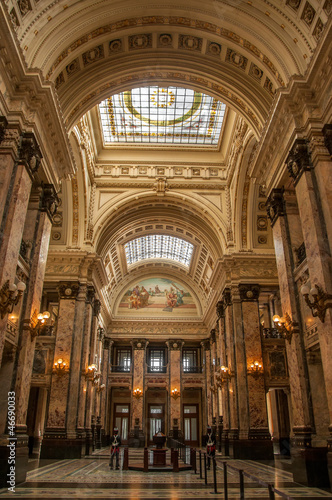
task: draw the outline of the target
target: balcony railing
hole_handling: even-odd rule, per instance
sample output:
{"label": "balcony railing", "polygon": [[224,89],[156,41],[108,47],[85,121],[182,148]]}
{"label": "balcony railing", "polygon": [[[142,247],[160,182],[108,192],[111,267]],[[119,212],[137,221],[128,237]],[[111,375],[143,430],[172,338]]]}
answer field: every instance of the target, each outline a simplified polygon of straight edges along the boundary
{"label": "balcony railing", "polygon": [[157,366],[149,365],[147,363],[147,373],[166,373],[167,371],[167,365],[161,365]]}
{"label": "balcony railing", "polygon": [[277,329],[275,328],[263,328],[262,330],[262,334],[264,339],[284,339],[284,334]]}
{"label": "balcony railing", "polygon": [[183,369],[183,373],[202,373],[203,366],[183,366],[182,371]]}
{"label": "balcony railing", "polygon": [[121,373],[130,373],[131,371],[131,365],[111,365],[110,367],[110,371],[112,372]]}

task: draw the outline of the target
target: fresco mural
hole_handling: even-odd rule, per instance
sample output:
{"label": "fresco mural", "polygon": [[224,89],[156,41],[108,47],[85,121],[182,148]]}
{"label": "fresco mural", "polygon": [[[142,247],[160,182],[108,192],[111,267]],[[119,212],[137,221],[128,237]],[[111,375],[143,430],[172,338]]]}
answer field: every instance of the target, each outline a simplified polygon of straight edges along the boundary
{"label": "fresco mural", "polygon": [[173,317],[198,316],[197,308],[192,296],[185,286],[171,279],[163,278],[150,278],[138,282],[128,289],[122,298],[118,307],[118,314],[131,316],[135,315],[140,316],[162,316]]}

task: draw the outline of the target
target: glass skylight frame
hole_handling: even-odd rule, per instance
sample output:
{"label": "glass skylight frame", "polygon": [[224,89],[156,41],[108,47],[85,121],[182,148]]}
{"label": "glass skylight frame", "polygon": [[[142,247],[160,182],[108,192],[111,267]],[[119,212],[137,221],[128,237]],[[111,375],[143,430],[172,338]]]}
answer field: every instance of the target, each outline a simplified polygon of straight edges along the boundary
{"label": "glass skylight frame", "polygon": [[185,88],[170,86],[166,87],[151,86],[147,87],[140,87],[114,95],[103,101],[98,106],[104,146],[149,146],[198,147],[217,148],[220,141],[226,109],[226,105],[214,97]]}
{"label": "glass skylight frame", "polygon": [[194,250],[194,245],[186,240],[171,235],[159,234],[149,234],[131,240],[124,244],[124,248],[127,264],[129,266],[148,259],[163,259],[175,261],[189,268]]}

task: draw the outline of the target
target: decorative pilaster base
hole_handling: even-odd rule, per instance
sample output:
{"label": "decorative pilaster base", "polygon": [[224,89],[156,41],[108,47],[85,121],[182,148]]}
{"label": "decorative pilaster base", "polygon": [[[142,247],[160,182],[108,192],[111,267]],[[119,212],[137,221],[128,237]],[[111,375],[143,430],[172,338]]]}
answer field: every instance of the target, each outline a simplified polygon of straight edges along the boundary
{"label": "decorative pilaster base", "polygon": [[293,430],[294,435],[291,439],[291,447],[292,467],[293,477],[294,481],[304,485],[308,485],[309,484],[306,465],[306,450],[311,449],[311,435],[312,431],[311,427],[304,427],[294,427]]}
{"label": "decorative pilaster base", "polygon": [[85,440],[77,437],[69,439],[64,429],[46,429],[44,435],[40,456],[41,459],[61,459],[82,458],[85,453]]}
{"label": "decorative pilaster base", "polygon": [[[0,438],[0,487],[8,489],[11,485],[10,481],[12,477],[14,485],[18,485],[26,480],[26,474],[28,470],[28,460],[29,456],[28,445],[28,435],[17,435],[17,440],[13,440],[7,435],[2,435]],[[11,471],[10,467],[15,467]],[[11,472],[13,476],[8,476]],[[10,462],[14,460],[12,464]]]}
{"label": "decorative pilaster base", "polygon": [[233,455],[235,459],[254,460],[274,460],[273,448],[273,444],[270,435],[267,429],[250,429],[248,439],[239,439],[234,441],[233,446]]}

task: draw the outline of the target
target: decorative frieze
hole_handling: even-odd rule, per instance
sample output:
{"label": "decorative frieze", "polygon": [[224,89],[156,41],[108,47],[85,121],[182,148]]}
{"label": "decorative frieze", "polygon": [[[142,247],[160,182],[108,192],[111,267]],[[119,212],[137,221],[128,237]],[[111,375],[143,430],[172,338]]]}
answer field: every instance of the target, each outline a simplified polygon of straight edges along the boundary
{"label": "decorative frieze", "polygon": [[284,198],[283,193],[283,189],[273,189],[266,203],[267,213],[271,223],[272,228],[279,216],[284,216],[285,214]]}
{"label": "decorative frieze", "polygon": [[307,142],[305,139],[297,139],[292,147],[286,160],[286,164],[290,175],[293,179],[295,187],[304,172],[310,170],[312,165]]}
{"label": "decorative frieze", "polygon": [[253,284],[240,284],[239,287],[240,300],[244,302],[244,301],[248,302],[249,301],[257,301],[259,297],[260,292],[260,288],[259,285]]}
{"label": "decorative frieze", "polygon": [[79,294],[80,287],[79,283],[67,282],[63,282],[58,285],[59,298],[62,299],[76,299],[78,296],[78,292]]}

